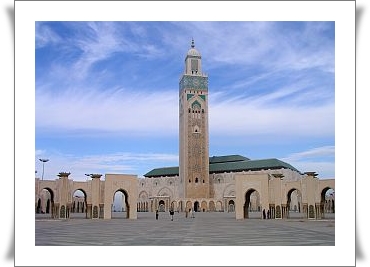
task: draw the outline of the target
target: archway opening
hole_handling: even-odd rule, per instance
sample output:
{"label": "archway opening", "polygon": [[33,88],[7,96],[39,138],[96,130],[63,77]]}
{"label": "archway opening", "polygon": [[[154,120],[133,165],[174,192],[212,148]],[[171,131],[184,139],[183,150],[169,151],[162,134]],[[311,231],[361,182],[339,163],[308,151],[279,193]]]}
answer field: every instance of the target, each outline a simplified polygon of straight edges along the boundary
{"label": "archway opening", "polygon": [[200,202],[196,201],[194,203],[194,212],[198,212],[199,210],[199,203]]}
{"label": "archway opening", "polygon": [[137,212],[148,212],[149,210],[149,202],[148,193],[145,191],[141,191],[139,195],[139,197],[137,203]]}
{"label": "archway opening", "polygon": [[206,201],[202,201],[201,204],[201,211],[204,212],[208,211],[207,202]]}
{"label": "archway opening", "polygon": [[292,218],[304,218],[305,214],[303,213],[302,200],[302,196],[301,192],[297,189],[293,188],[287,192],[287,199],[286,210],[282,213],[286,215],[283,217]]}
{"label": "archway opening", "polygon": [[327,187],[323,189],[321,193],[320,208],[321,218],[332,219],[336,218],[335,217],[335,193],[334,189],[330,188],[331,187]]}
{"label": "archway opening", "polygon": [[128,200],[128,195],[126,191],[122,189],[120,189],[115,192],[113,196],[113,203],[111,207],[111,218],[114,219],[124,219],[129,218],[129,212],[130,208]]}
{"label": "archway opening", "polygon": [[78,218],[82,219],[83,218],[87,218],[87,197],[85,191],[81,189],[76,189],[78,190],[75,190],[72,196],[72,205],[70,211],[70,218],[76,219]]}
{"label": "archway opening", "polygon": [[261,218],[261,211],[260,196],[258,192],[254,189],[249,189],[245,194],[245,199],[244,206],[243,211],[244,209],[244,218]]}
{"label": "archway opening", "polygon": [[228,212],[235,212],[235,204],[234,200],[230,200],[228,203]]}
{"label": "archway opening", "polygon": [[54,196],[53,191],[49,188],[43,188],[40,192],[37,197],[36,206],[35,208],[36,218],[56,218],[56,214],[54,203]]}
{"label": "archway opening", "polygon": [[159,203],[159,211],[161,212],[165,212],[165,201],[164,200],[160,200]]}

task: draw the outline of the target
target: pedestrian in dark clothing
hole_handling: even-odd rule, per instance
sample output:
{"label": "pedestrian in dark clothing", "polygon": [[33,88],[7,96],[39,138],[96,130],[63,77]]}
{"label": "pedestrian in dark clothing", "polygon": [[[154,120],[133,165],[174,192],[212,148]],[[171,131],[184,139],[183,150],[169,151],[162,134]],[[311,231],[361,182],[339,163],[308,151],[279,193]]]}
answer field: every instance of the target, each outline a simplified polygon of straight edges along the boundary
{"label": "pedestrian in dark clothing", "polygon": [[158,220],[159,214],[157,209],[156,212],[156,220]]}
{"label": "pedestrian in dark clothing", "polygon": [[173,221],[173,218],[174,212],[171,208],[170,213],[171,221]]}
{"label": "pedestrian in dark clothing", "polygon": [[267,219],[270,219],[270,211],[268,209],[267,214]]}
{"label": "pedestrian in dark clothing", "polygon": [[266,213],[264,208],[263,211],[263,219],[266,219]]}

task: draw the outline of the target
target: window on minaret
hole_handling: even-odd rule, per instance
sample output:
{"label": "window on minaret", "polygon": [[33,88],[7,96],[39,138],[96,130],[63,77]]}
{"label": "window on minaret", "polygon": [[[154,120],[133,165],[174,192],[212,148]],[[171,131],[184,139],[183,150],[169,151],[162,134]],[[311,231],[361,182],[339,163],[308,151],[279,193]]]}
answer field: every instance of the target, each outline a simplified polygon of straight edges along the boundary
{"label": "window on minaret", "polygon": [[192,118],[199,119],[201,118],[201,114],[200,116],[201,110],[201,106],[198,101],[195,101],[192,105]]}
{"label": "window on minaret", "polygon": [[195,183],[198,183],[198,178],[196,178],[195,181]]}
{"label": "window on minaret", "polygon": [[194,59],[191,59],[191,66],[192,74],[197,73],[198,71],[198,60]]}

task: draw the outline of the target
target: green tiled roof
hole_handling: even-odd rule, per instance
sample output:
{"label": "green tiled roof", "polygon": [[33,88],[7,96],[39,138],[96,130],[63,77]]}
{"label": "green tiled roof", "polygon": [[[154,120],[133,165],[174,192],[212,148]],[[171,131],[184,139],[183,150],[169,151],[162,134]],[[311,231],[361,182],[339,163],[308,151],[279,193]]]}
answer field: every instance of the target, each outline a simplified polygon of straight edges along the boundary
{"label": "green tiled roof", "polygon": [[299,172],[298,170],[289,164],[280,160],[273,158],[272,159],[252,160],[243,161],[235,162],[226,162],[222,163],[210,164],[209,171],[211,173],[229,172],[233,171],[233,172],[253,170],[272,169],[279,169],[283,168],[286,169],[290,169]]}
{"label": "green tiled roof", "polygon": [[144,175],[146,177],[151,177],[172,176],[179,175],[179,167],[165,167],[163,168],[157,168],[152,170]]}
{"label": "green tiled roof", "polygon": [[[248,158],[238,155],[229,155],[227,156],[210,157],[209,162],[210,162],[209,169],[210,174],[211,173],[236,172],[252,170],[251,171],[257,170],[268,169],[282,169],[280,168],[289,169],[299,172],[296,168],[285,162],[274,158],[270,159],[254,160],[249,160]],[[166,167],[164,168],[157,168],[152,170],[144,175],[146,177],[159,177],[172,176],[179,175],[179,167]]]}
{"label": "green tiled roof", "polygon": [[219,163],[230,162],[245,161],[250,159],[240,155],[228,155],[226,156],[213,156],[209,158],[209,162],[210,164]]}

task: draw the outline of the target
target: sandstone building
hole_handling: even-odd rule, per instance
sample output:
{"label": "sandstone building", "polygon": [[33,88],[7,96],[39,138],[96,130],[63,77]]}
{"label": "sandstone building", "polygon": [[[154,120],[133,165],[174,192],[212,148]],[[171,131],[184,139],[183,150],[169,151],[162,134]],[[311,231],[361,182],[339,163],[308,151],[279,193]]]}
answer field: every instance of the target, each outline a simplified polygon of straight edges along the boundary
{"label": "sandstone building", "polygon": [[[319,180],[314,173],[302,173],[288,163],[275,158],[253,160],[241,155],[209,156],[208,101],[208,76],[202,72],[202,58],[193,41],[186,55],[184,72],[179,80],[179,166],[152,169],[141,178],[131,175],[105,174],[105,180],[101,180],[101,175],[92,175],[92,181],[78,182],[68,179],[69,173],[61,173],[56,181],[44,181],[37,178],[35,190],[36,212],[44,212],[47,208],[53,218],[67,218],[77,210],[85,213],[87,218],[111,218],[114,194],[118,191],[123,193],[124,210],[128,218],[137,219],[137,212],[169,211],[171,209],[180,212],[192,210],[196,212],[235,212],[235,219],[250,218],[253,213],[261,218],[263,210],[268,211],[272,219],[288,218],[296,214],[309,219],[319,219],[325,217],[325,213],[334,213],[334,179]],[[72,197],[77,189],[85,195],[81,198]]]}

